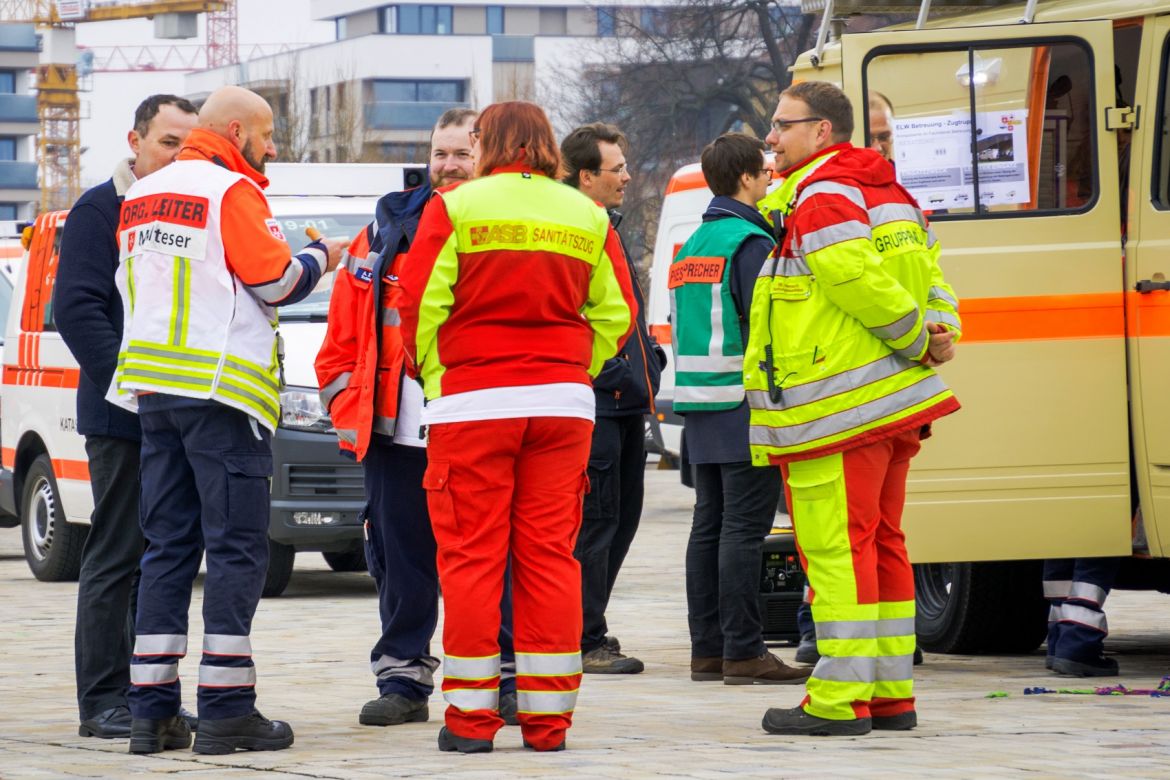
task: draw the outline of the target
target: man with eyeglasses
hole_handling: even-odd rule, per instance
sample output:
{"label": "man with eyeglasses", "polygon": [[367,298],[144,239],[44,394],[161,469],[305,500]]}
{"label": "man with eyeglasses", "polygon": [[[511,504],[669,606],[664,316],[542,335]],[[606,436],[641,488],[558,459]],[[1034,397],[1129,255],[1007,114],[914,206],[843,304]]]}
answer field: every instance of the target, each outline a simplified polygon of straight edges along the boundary
{"label": "man with eyeglasses", "polygon": [[893,131],[892,127],[894,115],[892,103],[884,94],[871,90],[869,94],[868,105],[869,135],[867,139],[868,148],[875,150],[887,161],[894,163],[893,146]]}
{"label": "man with eyeglasses", "polygon": [[912,677],[915,642],[914,580],[900,526],[909,464],[934,420],[959,409],[958,401],[933,369],[953,358],[961,326],[956,296],[938,268],[939,244],[922,212],[878,151],[852,147],[853,109],[843,91],[826,82],[802,82],[782,92],[767,140],[786,181],[768,198],[781,243],[755,283],[743,377],[751,410],[750,438],[753,464],[782,469],[797,542],[808,577],[820,657],[807,683],[807,695],[797,708],[767,710],[762,723],[767,732],[786,735],[862,735],[873,729],[908,730],[917,726]]}
{"label": "man with eyeglasses", "polygon": [[[637,269],[625,251],[637,305],[636,325],[616,356],[606,362],[593,384],[597,408],[587,471],[591,488],[584,501],[583,519],[574,554],[581,566],[583,614],[582,651],[584,672],[596,674],[635,674],[645,669],[642,660],[622,654],[618,638],[608,635],[605,614],[617,577],[639,525],[643,502],[646,458],[644,443],[644,414],[652,412],[666,353],[650,338],[645,322],[643,297],[637,281]],[[576,128],[561,142],[564,182],[580,191],[607,209],[615,229],[620,222],[625,189],[631,179],[626,163],[627,138],[615,126],[597,122]]]}

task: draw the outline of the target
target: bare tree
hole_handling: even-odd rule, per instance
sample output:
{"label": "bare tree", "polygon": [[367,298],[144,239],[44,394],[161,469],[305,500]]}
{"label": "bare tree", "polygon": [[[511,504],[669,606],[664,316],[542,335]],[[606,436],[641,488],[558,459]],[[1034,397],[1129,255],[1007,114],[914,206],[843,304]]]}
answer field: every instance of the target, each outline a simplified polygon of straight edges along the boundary
{"label": "bare tree", "polygon": [[309,130],[310,114],[307,104],[307,96],[301,86],[299,53],[295,52],[289,55],[284,71],[278,79],[279,84],[269,100],[274,112],[274,139],[281,162],[302,162],[307,159],[309,148]]}

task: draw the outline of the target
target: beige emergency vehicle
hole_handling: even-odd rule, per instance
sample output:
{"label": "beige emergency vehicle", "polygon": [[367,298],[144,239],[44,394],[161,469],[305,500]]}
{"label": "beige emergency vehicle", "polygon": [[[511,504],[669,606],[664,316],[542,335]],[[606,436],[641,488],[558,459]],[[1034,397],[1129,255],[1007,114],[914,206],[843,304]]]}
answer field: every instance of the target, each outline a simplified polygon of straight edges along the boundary
{"label": "beige emergency vehicle", "polygon": [[[899,5],[918,14],[918,23],[868,33],[825,35],[792,69],[796,80],[827,80],[842,86],[855,105],[855,145],[869,138],[867,98],[879,92],[892,108],[893,159],[899,179],[928,212],[943,247],[943,270],[960,297],[964,333],[957,360],[941,369],[964,408],[939,422],[910,473],[905,526],[917,576],[920,644],[935,651],[1029,651],[1043,642],[1047,610],[1041,594],[1041,561],[1047,557],[1128,556],[1117,587],[1170,589],[1170,204],[1170,1],[1098,0],[995,2],[805,0],[803,10],[824,12],[826,34],[851,13],[882,12]],[[694,172],[684,170],[671,185],[678,194],[695,191]],[[662,234],[659,243],[686,239]]]}

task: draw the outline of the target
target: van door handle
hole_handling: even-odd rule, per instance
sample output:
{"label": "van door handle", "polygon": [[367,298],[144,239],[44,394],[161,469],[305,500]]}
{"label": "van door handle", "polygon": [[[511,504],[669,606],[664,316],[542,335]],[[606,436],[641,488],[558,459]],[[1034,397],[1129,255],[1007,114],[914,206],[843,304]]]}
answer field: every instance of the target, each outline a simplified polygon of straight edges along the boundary
{"label": "van door handle", "polygon": [[1136,284],[1135,288],[1138,293],[1148,293],[1161,290],[1166,291],[1170,290],[1170,281],[1139,280]]}

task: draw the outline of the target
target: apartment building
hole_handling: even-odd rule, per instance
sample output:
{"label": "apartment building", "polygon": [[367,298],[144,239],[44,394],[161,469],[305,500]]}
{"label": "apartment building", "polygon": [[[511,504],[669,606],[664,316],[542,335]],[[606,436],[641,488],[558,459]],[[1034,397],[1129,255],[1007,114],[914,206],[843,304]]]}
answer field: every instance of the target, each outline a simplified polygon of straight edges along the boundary
{"label": "apartment building", "polygon": [[32,24],[0,24],[0,220],[25,220],[34,218],[39,200],[36,155],[36,136],[38,129],[38,114],[35,94],[31,90],[34,70],[38,63],[39,41]]}

